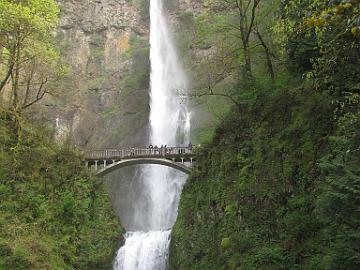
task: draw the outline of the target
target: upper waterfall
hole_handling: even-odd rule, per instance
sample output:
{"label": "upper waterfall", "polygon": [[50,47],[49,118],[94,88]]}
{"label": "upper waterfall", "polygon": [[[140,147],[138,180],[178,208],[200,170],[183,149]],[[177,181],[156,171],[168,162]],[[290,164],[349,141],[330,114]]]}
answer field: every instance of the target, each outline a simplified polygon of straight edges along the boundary
{"label": "upper waterfall", "polygon": [[[147,197],[138,199],[143,201],[135,211],[136,221],[142,222],[136,226],[146,232],[133,232],[126,235],[125,245],[119,250],[114,267],[117,270],[166,270],[168,251],[170,240],[170,229],[176,220],[178,204],[186,175],[161,166],[145,166],[141,171],[141,183],[146,191]],[[149,143],[156,145],[184,145],[189,143],[191,114],[188,110],[187,105],[179,96],[179,92],[186,91],[188,82],[173,43],[163,8],[162,0],[150,0],[150,56],[151,68],[150,83],[151,87],[150,96],[150,134]]]}
{"label": "upper waterfall", "polygon": [[161,0],[151,0],[150,11],[151,24],[150,35],[150,45],[151,77],[150,108],[151,142],[155,144],[167,144],[172,145],[184,143],[184,135],[189,132],[184,130],[186,121],[189,121],[186,105],[181,102],[177,93],[186,91],[188,83],[174,46],[172,40],[163,10],[163,5]]}

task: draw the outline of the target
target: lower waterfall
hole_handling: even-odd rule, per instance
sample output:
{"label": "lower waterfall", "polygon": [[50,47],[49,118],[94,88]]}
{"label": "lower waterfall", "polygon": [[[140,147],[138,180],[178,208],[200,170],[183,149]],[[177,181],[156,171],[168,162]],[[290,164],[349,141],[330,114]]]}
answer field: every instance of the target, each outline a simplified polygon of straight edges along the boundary
{"label": "lower waterfall", "polygon": [[151,231],[147,232],[134,232],[126,234],[126,241],[124,246],[119,251],[117,255],[116,260],[114,267],[116,269],[131,269],[146,270],[148,269],[165,270],[167,265],[168,252],[170,241],[170,231]]}
{"label": "lower waterfall", "polygon": [[[143,201],[133,214],[144,224],[135,224],[137,228],[141,227],[143,231],[130,231],[125,236],[125,245],[119,249],[114,264],[114,270],[165,270],[167,266],[171,229],[176,220],[177,210],[182,188],[186,180],[185,175],[163,166],[153,165],[142,168],[140,175],[141,185],[147,198],[138,198]],[[187,80],[173,44],[163,7],[162,0],[150,0],[150,59],[151,65],[150,86],[150,143],[155,146],[172,146],[189,144],[191,114],[188,110],[186,102],[179,97],[179,93],[187,90]]]}

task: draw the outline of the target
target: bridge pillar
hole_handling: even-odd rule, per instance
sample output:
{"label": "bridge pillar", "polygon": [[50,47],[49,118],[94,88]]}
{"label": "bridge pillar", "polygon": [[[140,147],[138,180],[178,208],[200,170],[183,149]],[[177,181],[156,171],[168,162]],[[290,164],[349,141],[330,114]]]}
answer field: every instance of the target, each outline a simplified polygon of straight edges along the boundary
{"label": "bridge pillar", "polygon": [[106,158],[103,162],[103,167],[105,168],[107,163]]}
{"label": "bridge pillar", "polygon": [[95,171],[99,170],[98,169],[98,160],[95,160],[95,164],[94,168],[95,166]]}
{"label": "bridge pillar", "polygon": [[184,158],[182,156],[181,161],[181,163],[184,164]]}
{"label": "bridge pillar", "polygon": [[85,165],[88,170],[89,167],[89,163],[90,162],[86,161]]}

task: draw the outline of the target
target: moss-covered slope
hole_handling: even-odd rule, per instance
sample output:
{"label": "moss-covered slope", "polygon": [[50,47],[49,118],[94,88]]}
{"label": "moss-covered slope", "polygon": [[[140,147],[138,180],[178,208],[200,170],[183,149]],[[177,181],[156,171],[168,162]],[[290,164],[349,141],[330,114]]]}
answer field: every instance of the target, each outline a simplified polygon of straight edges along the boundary
{"label": "moss-covered slope", "polygon": [[[360,85],[359,81],[360,67],[360,34],[359,1],[296,0],[290,1],[262,1],[257,11],[269,8],[274,11],[273,16],[266,10],[267,15],[255,20],[274,54],[268,54],[268,60],[273,59],[275,70],[272,82],[267,79],[268,75],[259,69],[262,59],[253,49],[248,56],[253,62],[253,76],[241,78],[232,87],[236,106],[218,128],[212,141],[199,149],[196,166],[185,187],[180,204],[178,220],[174,228],[170,257],[170,269],[175,270],[251,270],[255,269],[274,270],[316,269],[347,270],[360,270]],[[211,38],[228,31],[222,24],[203,27],[204,37]],[[227,18],[232,22],[230,2],[212,1],[227,7],[218,19],[222,22]],[[245,75],[243,67],[247,52],[240,49],[241,56],[230,60],[243,60],[233,71]],[[221,10],[216,6],[209,19],[217,18]],[[224,36],[218,46],[231,45]],[[259,1],[239,1],[240,5],[254,3],[254,8]],[[217,31],[211,33],[212,26]],[[223,68],[221,63],[215,66]]]}
{"label": "moss-covered slope", "polygon": [[252,104],[234,110],[217,130],[213,141],[199,150],[196,166],[184,189],[180,205],[178,221],[174,227],[170,258],[171,270],[268,269],[356,269],[359,265],[359,233],[357,229],[359,224],[359,185],[360,181],[359,160],[359,150],[344,157],[345,149],[356,149],[359,145],[359,118],[354,118],[348,131],[353,130],[350,137],[339,134],[331,117],[332,106],[327,95],[300,88],[290,91],[264,89],[257,93]]}
{"label": "moss-covered slope", "polygon": [[11,269],[17,270],[40,269],[110,269],[114,254],[120,242],[122,231],[118,220],[114,214],[105,191],[100,180],[88,174],[79,155],[65,147],[54,145],[45,131],[23,123],[19,124],[11,114],[2,113],[0,117],[0,253],[0,270]]}

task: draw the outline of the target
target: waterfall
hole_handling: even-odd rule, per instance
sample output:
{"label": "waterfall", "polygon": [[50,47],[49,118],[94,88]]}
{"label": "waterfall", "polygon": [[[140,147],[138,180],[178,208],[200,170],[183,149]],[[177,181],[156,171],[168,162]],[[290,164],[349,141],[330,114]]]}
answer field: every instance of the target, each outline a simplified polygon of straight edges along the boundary
{"label": "waterfall", "polygon": [[[163,166],[152,165],[143,167],[141,174],[141,181],[144,192],[147,196],[138,200],[144,200],[135,211],[134,215],[141,224],[136,224],[135,228],[141,228],[141,231],[128,232],[125,236],[125,245],[118,251],[113,270],[166,270],[171,229],[175,221],[182,187],[185,182],[185,175]],[[150,59],[151,63],[150,118],[150,143],[157,146],[166,145],[170,146],[179,145],[187,145],[189,141],[191,115],[187,108],[186,103],[179,97],[179,93],[187,90],[187,80],[176,53],[166,21],[161,0],[150,0]]]}

